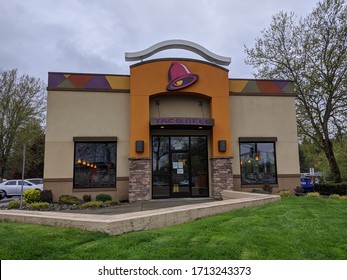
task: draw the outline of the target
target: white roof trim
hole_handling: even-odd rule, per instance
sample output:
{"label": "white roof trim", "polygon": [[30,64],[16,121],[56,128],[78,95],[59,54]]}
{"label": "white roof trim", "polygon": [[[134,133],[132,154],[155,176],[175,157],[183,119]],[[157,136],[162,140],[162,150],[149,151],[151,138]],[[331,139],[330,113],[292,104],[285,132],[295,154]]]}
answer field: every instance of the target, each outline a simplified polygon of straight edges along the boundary
{"label": "white roof trim", "polygon": [[135,61],[142,60],[151,56],[161,51],[169,49],[184,49],[195,53],[199,55],[209,61],[216,64],[227,66],[232,62],[230,57],[221,56],[214,53],[205,48],[200,45],[190,41],[174,39],[175,40],[168,40],[157,43],[148,48],[141,51],[135,52],[125,52],[125,61]]}

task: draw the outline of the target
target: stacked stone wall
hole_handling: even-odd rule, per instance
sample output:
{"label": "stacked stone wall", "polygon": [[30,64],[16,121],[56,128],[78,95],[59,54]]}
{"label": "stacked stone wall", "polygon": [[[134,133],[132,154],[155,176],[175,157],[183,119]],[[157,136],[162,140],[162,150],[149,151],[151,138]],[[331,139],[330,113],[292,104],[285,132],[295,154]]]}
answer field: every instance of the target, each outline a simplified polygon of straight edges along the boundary
{"label": "stacked stone wall", "polygon": [[216,199],[221,199],[221,192],[224,190],[232,190],[233,188],[233,178],[232,163],[232,159],[233,158],[229,157],[221,158],[211,158],[211,181],[212,197]]}
{"label": "stacked stone wall", "polygon": [[129,202],[133,202],[141,200],[150,200],[151,198],[150,194],[151,186],[151,160],[148,158],[130,158],[129,161]]}

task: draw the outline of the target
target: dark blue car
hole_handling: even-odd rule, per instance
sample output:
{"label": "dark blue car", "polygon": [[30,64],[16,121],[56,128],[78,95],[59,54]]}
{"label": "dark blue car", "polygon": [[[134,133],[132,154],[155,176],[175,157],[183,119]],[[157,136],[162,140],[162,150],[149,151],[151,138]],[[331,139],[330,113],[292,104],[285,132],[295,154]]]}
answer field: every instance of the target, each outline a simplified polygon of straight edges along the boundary
{"label": "dark blue car", "polygon": [[306,177],[302,177],[301,180],[301,187],[303,188],[304,192],[310,192],[314,191],[314,180],[310,178]]}

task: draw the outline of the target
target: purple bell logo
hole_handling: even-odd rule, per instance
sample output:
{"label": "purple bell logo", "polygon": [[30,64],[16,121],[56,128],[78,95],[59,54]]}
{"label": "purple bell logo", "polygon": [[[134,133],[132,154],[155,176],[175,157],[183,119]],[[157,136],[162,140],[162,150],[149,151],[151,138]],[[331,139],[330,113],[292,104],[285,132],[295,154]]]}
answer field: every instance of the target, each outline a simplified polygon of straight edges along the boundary
{"label": "purple bell logo", "polygon": [[199,78],[200,77],[196,74],[192,74],[184,64],[174,61],[171,65],[168,73],[169,83],[166,88],[168,91],[172,91],[182,89],[187,87],[191,85],[196,82]]}

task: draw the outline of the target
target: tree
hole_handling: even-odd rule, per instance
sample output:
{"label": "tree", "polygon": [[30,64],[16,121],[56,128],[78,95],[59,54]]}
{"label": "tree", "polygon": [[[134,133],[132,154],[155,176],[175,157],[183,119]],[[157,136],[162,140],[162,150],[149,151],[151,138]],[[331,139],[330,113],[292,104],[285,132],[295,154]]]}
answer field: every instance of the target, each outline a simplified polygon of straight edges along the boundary
{"label": "tree", "polygon": [[281,12],[273,16],[271,25],[262,32],[262,38],[257,38],[254,48],[244,48],[247,55],[246,63],[255,67],[259,71],[255,76],[259,78],[280,79],[288,79],[293,81],[296,87],[297,95],[297,119],[299,134],[309,137],[324,153],[328,161],[334,182],[341,182],[341,173],[334,152],[332,139],[338,134],[345,133],[347,129],[347,18],[347,9],[345,0],[324,0],[319,2],[311,14],[297,22],[295,15]]}
{"label": "tree", "polygon": [[19,75],[17,69],[7,70],[7,71],[0,69],[0,181],[2,181],[5,172],[9,167],[10,160],[16,152],[15,147],[19,148],[21,140],[26,140],[29,138],[34,137],[35,131],[33,128],[43,124],[46,100],[45,93],[45,85],[40,79],[26,75]]}
{"label": "tree", "polygon": [[7,172],[5,172],[5,178],[17,179],[22,177],[22,163],[23,143],[27,144],[26,145],[25,176],[25,177],[30,178],[43,178],[44,153],[45,137],[44,130],[41,123],[35,122],[28,125],[16,135],[17,140],[13,148],[13,152],[11,156],[8,161],[7,168]]}

